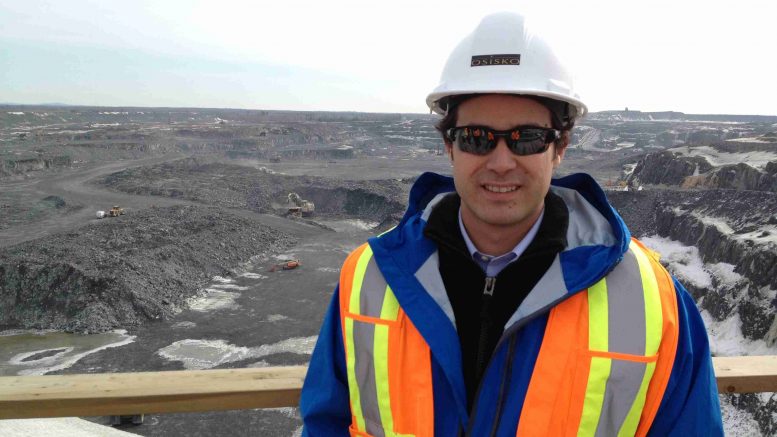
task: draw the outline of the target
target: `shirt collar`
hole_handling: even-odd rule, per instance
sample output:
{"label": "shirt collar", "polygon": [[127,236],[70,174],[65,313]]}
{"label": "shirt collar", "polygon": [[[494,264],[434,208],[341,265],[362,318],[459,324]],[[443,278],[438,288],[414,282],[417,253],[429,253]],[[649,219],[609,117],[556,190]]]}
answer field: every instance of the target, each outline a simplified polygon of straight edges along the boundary
{"label": "shirt collar", "polygon": [[512,259],[517,259],[523,253],[533,240],[537,233],[544,216],[545,209],[543,208],[540,215],[524,237],[511,251],[504,254],[496,255],[485,254],[478,251],[468,234],[463,224],[460,206],[458,213],[458,222],[461,233],[467,248],[472,258],[478,261],[483,260],[484,257],[490,260],[493,260],[508,256]]}

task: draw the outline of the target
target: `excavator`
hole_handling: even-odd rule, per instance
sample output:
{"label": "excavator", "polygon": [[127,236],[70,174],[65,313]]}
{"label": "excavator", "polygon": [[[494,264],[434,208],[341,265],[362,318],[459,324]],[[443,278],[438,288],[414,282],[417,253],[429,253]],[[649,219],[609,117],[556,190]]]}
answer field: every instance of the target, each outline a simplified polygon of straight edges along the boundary
{"label": "excavator", "polygon": [[313,215],[315,208],[314,203],[307,200],[302,199],[296,192],[292,192],[288,194],[288,204],[290,205],[288,209],[288,214],[290,215],[306,217]]}

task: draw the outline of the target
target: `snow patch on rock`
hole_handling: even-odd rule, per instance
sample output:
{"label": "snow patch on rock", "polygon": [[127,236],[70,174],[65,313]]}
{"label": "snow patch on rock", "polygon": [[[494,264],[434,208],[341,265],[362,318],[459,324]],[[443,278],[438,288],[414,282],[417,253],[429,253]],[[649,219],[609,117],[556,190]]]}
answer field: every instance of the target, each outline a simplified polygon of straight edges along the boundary
{"label": "snow patch on rock", "polygon": [[[702,157],[711,165],[717,167],[725,165],[732,165],[740,163],[744,163],[759,170],[764,170],[767,164],[772,161],[777,160],[777,154],[767,151],[752,151],[737,153],[731,153],[720,151],[711,146],[694,146],[692,147],[682,146],[674,148],[668,150],[681,156],[692,157]],[[740,139],[739,141],[747,141],[752,142],[752,139]]]}

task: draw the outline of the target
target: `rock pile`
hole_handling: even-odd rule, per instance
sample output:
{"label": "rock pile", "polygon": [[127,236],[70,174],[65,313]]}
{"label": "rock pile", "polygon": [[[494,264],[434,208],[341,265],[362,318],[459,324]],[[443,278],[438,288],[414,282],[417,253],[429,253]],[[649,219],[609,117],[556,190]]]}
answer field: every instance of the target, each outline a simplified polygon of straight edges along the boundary
{"label": "rock pile", "polygon": [[307,176],[291,176],[279,174],[265,168],[255,169],[243,166],[187,158],[158,165],[124,170],[105,177],[100,184],[111,189],[136,194],[181,198],[218,206],[249,209],[261,213],[284,213],[288,194],[294,192],[304,199],[312,201],[316,208],[316,215],[323,215],[332,218],[358,218],[380,222],[390,215],[403,213],[405,204],[407,184],[397,180],[357,181]]}
{"label": "rock pile", "polygon": [[78,332],[95,332],[134,326],[143,322],[169,317],[185,305],[185,300],[197,292],[203,284],[215,275],[225,275],[232,268],[256,255],[285,249],[295,243],[293,238],[254,220],[237,216],[216,208],[184,206],[146,209],[108,220],[96,221],[86,227],[13,246],[0,251],[0,328],[57,329]]}

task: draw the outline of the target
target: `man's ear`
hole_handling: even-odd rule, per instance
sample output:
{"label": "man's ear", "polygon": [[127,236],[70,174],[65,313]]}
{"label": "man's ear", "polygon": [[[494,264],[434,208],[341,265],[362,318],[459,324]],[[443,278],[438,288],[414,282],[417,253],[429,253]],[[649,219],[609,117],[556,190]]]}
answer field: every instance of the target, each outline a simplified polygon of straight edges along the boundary
{"label": "man's ear", "polygon": [[557,147],[555,157],[555,165],[559,165],[563,159],[565,152],[567,149],[566,145],[562,147]]}
{"label": "man's ear", "polygon": [[569,136],[568,132],[562,132],[562,137],[553,144],[554,150],[553,166],[556,168],[558,167],[563,159],[569,143]]}
{"label": "man's ear", "polygon": [[452,151],[453,145],[451,142],[445,141],[445,145],[446,153],[450,159],[452,162],[453,160],[453,155]]}

